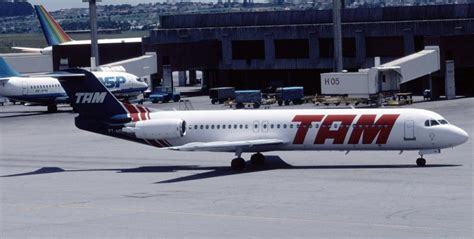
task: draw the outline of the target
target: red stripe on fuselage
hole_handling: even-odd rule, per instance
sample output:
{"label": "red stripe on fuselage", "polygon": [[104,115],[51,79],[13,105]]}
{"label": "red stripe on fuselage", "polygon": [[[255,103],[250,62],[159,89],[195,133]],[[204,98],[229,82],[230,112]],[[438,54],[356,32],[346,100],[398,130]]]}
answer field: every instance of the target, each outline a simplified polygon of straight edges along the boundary
{"label": "red stripe on fuselage", "polygon": [[146,107],[135,105],[139,112],[140,112],[139,114],[139,118],[140,116],[141,120],[145,120],[149,119],[147,117],[147,111]]}
{"label": "red stripe on fuselage", "polygon": [[131,117],[133,122],[139,121],[138,112],[138,111],[134,106],[130,104],[125,103],[123,104],[129,112],[130,116]]}

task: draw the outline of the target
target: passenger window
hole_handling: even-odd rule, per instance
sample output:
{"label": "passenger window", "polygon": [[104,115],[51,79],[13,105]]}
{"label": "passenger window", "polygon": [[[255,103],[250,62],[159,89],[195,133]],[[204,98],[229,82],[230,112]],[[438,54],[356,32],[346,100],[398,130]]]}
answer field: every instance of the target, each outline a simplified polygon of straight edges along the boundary
{"label": "passenger window", "polygon": [[319,124],[315,124],[315,128],[319,128]]}
{"label": "passenger window", "polygon": [[211,125],[211,129],[214,129],[214,125]]}
{"label": "passenger window", "polygon": [[215,126],[218,128],[216,129],[220,129],[220,125]]}
{"label": "passenger window", "polygon": [[280,129],[280,124],[277,124],[277,128]]}
{"label": "passenger window", "polygon": [[287,127],[287,125],[285,124],[283,124],[283,128],[286,129]]}
{"label": "passenger window", "polygon": [[195,124],[194,129],[198,129],[198,126],[196,125]]}
{"label": "passenger window", "polygon": [[300,124],[296,124],[296,128],[299,128],[300,126]]}
{"label": "passenger window", "polygon": [[206,125],[205,128],[208,129],[209,129],[209,125]]}
{"label": "passenger window", "polygon": [[239,125],[239,128],[242,129],[243,127],[243,125]]}
{"label": "passenger window", "polygon": [[225,129],[226,129],[226,125],[223,125],[222,128]]}
{"label": "passenger window", "polygon": [[245,125],[245,129],[248,129],[248,125]]}
{"label": "passenger window", "polygon": [[263,124],[263,128],[266,129],[267,127],[267,125],[265,124]]}
{"label": "passenger window", "polygon": [[258,124],[255,124],[254,127],[256,130],[258,128]]}
{"label": "passenger window", "polygon": [[200,125],[200,129],[202,130],[203,129],[203,125]]}
{"label": "passenger window", "polygon": [[237,129],[237,125],[234,125],[234,129]]}
{"label": "passenger window", "polygon": [[270,128],[273,129],[274,127],[273,123],[272,125],[271,123]]}
{"label": "passenger window", "polygon": [[228,129],[232,129],[232,125],[228,125]]}
{"label": "passenger window", "polygon": [[293,124],[290,124],[289,127],[292,128],[293,128]]}

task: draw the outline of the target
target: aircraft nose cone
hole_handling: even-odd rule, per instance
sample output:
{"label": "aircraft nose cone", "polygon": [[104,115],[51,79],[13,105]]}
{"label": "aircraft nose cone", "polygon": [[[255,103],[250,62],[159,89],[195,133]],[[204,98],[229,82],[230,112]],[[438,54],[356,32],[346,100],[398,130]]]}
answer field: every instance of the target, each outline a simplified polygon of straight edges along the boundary
{"label": "aircraft nose cone", "polygon": [[469,137],[469,135],[463,129],[456,127],[455,126],[455,131],[456,145],[460,145],[468,141]]}

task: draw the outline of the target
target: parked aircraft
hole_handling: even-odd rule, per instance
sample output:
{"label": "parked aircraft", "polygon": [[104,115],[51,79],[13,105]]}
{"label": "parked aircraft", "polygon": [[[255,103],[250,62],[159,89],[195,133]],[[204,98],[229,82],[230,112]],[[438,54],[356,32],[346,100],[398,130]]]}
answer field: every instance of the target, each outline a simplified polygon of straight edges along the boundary
{"label": "parked aircraft", "polygon": [[[20,47],[11,47],[14,49],[20,50],[24,52],[34,52],[41,53],[45,55],[52,55],[52,45],[90,45],[92,41],[88,40],[73,40],[61,27],[57,22],[46,10],[42,5],[35,5],[35,10],[42,29],[44,35],[48,44],[48,46],[44,48]],[[99,39],[98,44],[117,43],[131,43],[135,42],[139,43],[143,40],[140,38],[118,38],[114,39]]]}
{"label": "parked aircraft", "polygon": [[[355,109],[281,110],[171,111],[156,111],[143,106],[120,103],[95,77],[92,73],[79,69],[69,70],[69,74],[75,74],[75,77],[60,77],[59,79],[79,115],[75,119],[75,123],[78,128],[97,133],[133,141],[165,149],[183,151],[202,151],[235,152],[236,158],[232,160],[231,167],[236,170],[245,169],[246,163],[241,154],[245,152],[254,152],[250,159],[252,164],[261,165],[265,162],[262,152],[282,150],[338,150],[342,151],[363,150],[417,150],[421,157],[416,160],[417,166],[424,166],[426,162],[422,155],[440,153],[441,149],[460,145],[467,141],[469,136],[465,131],[451,124],[439,114],[427,110],[398,108],[394,109]],[[77,77],[81,73],[85,77]]]}
{"label": "parked aircraft", "polygon": [[[48,112],[53,112],[57,111],[57,104],[69,102],[67,95],[56,78],[50,77],[28,77],[22,76],[6,63],[4,59],[0,56],[0,95],[9,98],[13,100],[37,104],[48,106]],[[93,72],[94,75],[115,95],[119,98],[127,99],[138,95],[144,92],[149,86],[137,76],[124,72]]]}

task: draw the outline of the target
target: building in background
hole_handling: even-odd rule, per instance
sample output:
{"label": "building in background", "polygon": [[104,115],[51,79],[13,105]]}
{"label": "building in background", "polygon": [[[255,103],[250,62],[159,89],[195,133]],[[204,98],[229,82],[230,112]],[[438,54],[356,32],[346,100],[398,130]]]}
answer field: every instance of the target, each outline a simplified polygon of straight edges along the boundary
{"label": "building in background", "polygon": [[[204,82],[207,87],[226,86],[234,86],[240,89],[262,89],[270,86],[291,85],[303,85],[307,93],[320,93],[320,73],[331,71],[333,58],[332,19],[331,10],[304,10],[299,11],[249,12],[177,15],[162,16],[160,28],[150,31],[150,36],[144,40],[143,51],[156,51],[158,56],[159,80],[163,73],[163,67],[172,71],[203,71]],[[453,60],[455,65],[457,93],[463,95],[474,95],[471,78],[474,73],[474,13],[474,4],[447,5],[373,8],[347,8],[342,11],[342,25],[344,68],[351,71],[373,66],[375,57],[381,57],[382,63],[413,53],[429,45],[440,45],[442,70],[432,76],[435,94],[443,92],[444,82],[444,61]],[[421,79],[404,86],[406,90],[421,93],[423,89],[428,88],[428,79]]]}

